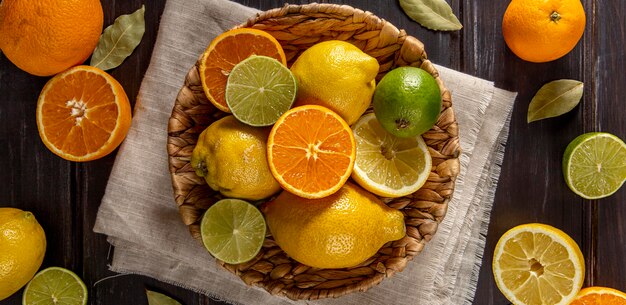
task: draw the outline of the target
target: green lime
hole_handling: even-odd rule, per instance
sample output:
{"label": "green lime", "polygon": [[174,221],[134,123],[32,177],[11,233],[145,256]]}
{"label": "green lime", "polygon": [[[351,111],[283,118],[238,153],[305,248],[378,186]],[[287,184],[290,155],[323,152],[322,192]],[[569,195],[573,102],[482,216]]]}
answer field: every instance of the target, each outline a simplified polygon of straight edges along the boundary
{"label": "green lime", "polygon": [[87,304],[88,291],[84,283],[76,274],[69,270],[58,267],[49,267],[36,274],[26,287],[23,294],[22,305],[82,305]]}
{"label": "green lime", "polygon": [[572,141],[566,148],[563,159],[563,171],[566,183],[571,190],[580,196],[587,199],[599,199],[612,195],[623,185],[626,180],[626,145],[622,140],[612,134],[601,132],[591,132],[579,136]]}
{"label": "green lime", "polygon": [[291,108],[296,96],[297,88],[296,80],[290,70],[278,61],[270,57],[253,55],[237,64],[230,73],[227,82],[225,95],[227,105],[235,117],[242,122],[252,126],[269,126],[275,123],[281,115]]}
{"label": "green lime", "polygon": [[414,137],[428,131],[437,121],[441,108],[442,102],[440,89],[434,77],[423,69],[412,67],[399,67],[386,74],[378,84],[374,93],[373,100],[374,113],[385,130],[398,137]]}
{"label": "green lime", "polygon": [[201,222],[201,233],[203,242],[208,251],[216,258],[230,264],[237,264],[246,262],[252,259],[257,255],[263,244],[266,232],[266,223],[260,211],[253,205],[245,201],[237,199],[224,199],[217,202],[206,211]]}

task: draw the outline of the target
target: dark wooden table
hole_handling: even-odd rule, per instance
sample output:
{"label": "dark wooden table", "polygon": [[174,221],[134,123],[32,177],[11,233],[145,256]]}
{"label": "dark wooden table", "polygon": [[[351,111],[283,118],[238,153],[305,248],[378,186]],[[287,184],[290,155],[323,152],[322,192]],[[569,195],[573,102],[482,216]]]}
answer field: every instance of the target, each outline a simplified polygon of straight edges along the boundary
{"label": "dark wooden table", "polygon": [[[498,87],[519,92],[515,105],[506,153],[491,219],[479,282],[474,304],[509,304],[494,284],[491,268],[492,251],[500,235],[515,225],[532,222],[546,223],[564,230],[578,242],[586,258],[587,271],[585,285],[603,285],[626,291],[626,186],[611,197],[598,201],[583,200],[572,193],[564,183],[561,170],[561,158],[566,145],[577,135],[590,131],[608,131],[626,140],[626,64],[624,46],[626,42],[626,0],[582,1],[587,13],[587,26],[582,40],[570,54],[554,62],[535,64],[521,61],[506,48],[501,32],[501,19],[509,1],[477,0],[451,0],[451,6],[465,27],[461,31],[450,33],[428,31],[409,19],[402,11],[396,0],[320,1],[346,3],[375,13],[422,40],[433,62],[473,75],[494,81]],[[112,254],[105,236],[92,233],[96,215],[116,154],[88,163],[73,163],[60,159],[46,149],[39,138],[35,118],[37,96],[48,78],[32,76],[20,70],[0,54],[0,206],[10,206],[33,212],[47,233],[48,246],[43,266],[61,266],[73,270],[83,278],[89,289],[89,304],[147,304],[144,288],[166,293],[185,304],[224,304],[202,295],[141,276],[129,275],[98,281],[114,274],[106,269]],[[133,104],[149,62],[165,0],[149,1],[131,0],[123,1],[103,0],[105,27],[119,15],[132,12],[146,2],[146,32],[142,42],[133,55],[110,73],[122,83]],[[585,83],[583,103],[571,112],[558,118],[526,124],[526,112],[530,99],[545,82],[562,78],[578,79]],[[265,9],[284,5],[282,0],[237,0],[245,5]],[[21,291],[1,304],[21,304]]]}

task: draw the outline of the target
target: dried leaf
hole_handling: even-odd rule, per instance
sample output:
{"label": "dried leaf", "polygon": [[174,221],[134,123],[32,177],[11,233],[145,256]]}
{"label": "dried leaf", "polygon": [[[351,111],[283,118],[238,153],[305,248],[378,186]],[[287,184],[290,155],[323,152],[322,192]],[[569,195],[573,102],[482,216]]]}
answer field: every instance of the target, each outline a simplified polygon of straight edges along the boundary
{"label": "dried leaf", "polygon": [[90,65],[105,70],[113,69],[121,64],[133,51],[140,42],[145,31],[145,24],[144,17],[145,7],[143,4],[142,7],[133,13],[128,15],[122,15],[117,18],[114,23],[105,29],[92,56]]}
{"label": "dried leaf", "polygon": [[400,5],[406,14],[412,19],[429,29],[433,30],[448,31],[459,30],[463,27],[462,25],[454,14],[451,8],[445,0],[400,0]]}
{"label": "dried leaf", "polygon": [[180,305],[182,304],[178,302],[171,298],[167,296],[153,291],[147,290],[146,291],[146,292],[148,300],[148,304],[151,305]]}
{"label": "dried leaf", "polygon": [[527,123],[547,118],[559,116],[570,111],[579,104],[580,101],[583,94],[583,83],[579,81],[567,79],[561,79],[545,84],[536,94],[529,105],[527,117]]}

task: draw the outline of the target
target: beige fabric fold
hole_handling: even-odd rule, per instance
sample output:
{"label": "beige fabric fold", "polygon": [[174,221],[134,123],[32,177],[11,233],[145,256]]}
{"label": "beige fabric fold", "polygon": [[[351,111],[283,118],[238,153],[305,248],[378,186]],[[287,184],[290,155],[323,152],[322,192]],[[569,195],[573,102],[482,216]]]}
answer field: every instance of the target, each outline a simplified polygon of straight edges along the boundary
{"label": "beige fabric fold", "polygon": [[168,0],[162,17],[158,36],[150,64],[141,87],[131,128],[118,153],[98,214],[94,231],[107,235],[115,248],[111,270],[124,273],[142,274],[236,304],[471,304],[476,287],[490,214],[505,146],[511,111],[516,94],[495,88],[494,83],[438,66],[442,78],[452,93],[455,112],[459,123],[462,152],[461,159],[461,174],[458,178],[454,196],[446,216],[434,238],[426,246],[423,252],[410,263],[405,270],[363,293],[354,293],[337,299],[295,302],[282,297],[273,296],[261,289],[247,286],[237,277],[220,267],[199,243],[193,240],[180,218],[174,200],[168,168],[166,148],[168,119],[176,96],[183,83],[185,76],[209,42],[218,34],[254,15],[256,10],[224,0]]}

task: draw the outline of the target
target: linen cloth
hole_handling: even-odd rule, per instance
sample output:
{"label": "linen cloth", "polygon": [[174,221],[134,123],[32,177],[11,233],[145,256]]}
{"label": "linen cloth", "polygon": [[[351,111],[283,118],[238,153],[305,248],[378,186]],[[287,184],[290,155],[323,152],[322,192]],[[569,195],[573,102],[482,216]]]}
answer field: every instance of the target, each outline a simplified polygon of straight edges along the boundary
{"label": "linen cloth", "polygon": [[452,93],[454,109],[459,124],[462,153],[460,157],[461,173],[457,180],[455,192],[446,216],[434,237],[404,270],[365,292],[349,294],[340,298],[311,301],[292,301],[286,298],[274,296],[259,288],[246,286],[239,278],[219,266],[199,242],[194,240],[181,220],[173,196],[166,150],[168,120],[176,97],[188,71],[208,44],[215,36],[254,15],[256,10],[225,0],[167,0],[150,65],[146,73],[138,96],[131,128],[117,155],[98,214],[94,231],[108,235],[108,240],[115,248],[111,270],[122,273],[140,274],[206,294],[214,298],[238,304],[471,304],[475,292],[492,204],[508,133],[509,119],[516,94],[495,88],[493,83],[438,66],[441,77]]}

